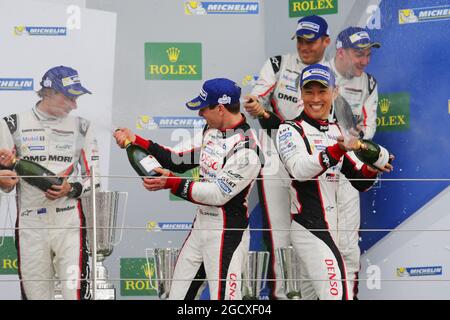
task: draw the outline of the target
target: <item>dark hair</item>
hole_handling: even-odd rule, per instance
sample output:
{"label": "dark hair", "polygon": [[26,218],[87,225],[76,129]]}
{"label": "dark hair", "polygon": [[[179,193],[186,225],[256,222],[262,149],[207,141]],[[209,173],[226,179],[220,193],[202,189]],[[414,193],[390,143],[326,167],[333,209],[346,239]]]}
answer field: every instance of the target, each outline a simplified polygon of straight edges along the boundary
{"label": "dark hair", "polygon": [[[236,102],[238,103],[223,105],[229,112],[233,114],[237,114],[240,113],[240,102]],[[213,109],[217,107],[220,104],[215,104],[217,105],[212,105],[208,106],[209,109]]]}
{"label": "dark hair", "polygon": [[320,82],[318,81],[311,81],[309,82],[302,87],[303,88],[307,89],[311,89],[313,85],[313,83],[319,84],[320,86],[324,88],[329,88]]}
{"label": "dark hair", "polygon": [[229,112],[233,114],[237,114],[240,113],[240,102],[237,102],[237,103],[226,105],[223,106],[229,111]]}

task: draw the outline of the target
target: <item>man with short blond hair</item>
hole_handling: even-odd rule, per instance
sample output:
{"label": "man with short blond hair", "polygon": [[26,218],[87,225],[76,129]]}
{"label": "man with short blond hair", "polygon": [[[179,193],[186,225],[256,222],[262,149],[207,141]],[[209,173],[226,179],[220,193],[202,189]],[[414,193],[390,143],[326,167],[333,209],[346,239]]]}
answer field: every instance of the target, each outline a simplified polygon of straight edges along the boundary
{"label": "man with short blond hair", "polygon": [[[339,33],[336,43],[336,56],[329,62],[336,76],[336,83],[340,95],[350,107],[360,131],[361,138],[372,139],[375,134],[378,102],[378,96],[377,83],[374,77],[365,71],[370,61],[373,48],[380,48],[381,44],[372,40],[365,29],[357,27],[348,27]],[[338,227],[339,231],[338,242],[347,266],[348,277],[350,281],[349,296],[353,299],[357,299],[360,262],[359,233],[360,223],[360,200],[359,193],[344,176],[340,181],[338,196],[338,214],[339,220]]]}

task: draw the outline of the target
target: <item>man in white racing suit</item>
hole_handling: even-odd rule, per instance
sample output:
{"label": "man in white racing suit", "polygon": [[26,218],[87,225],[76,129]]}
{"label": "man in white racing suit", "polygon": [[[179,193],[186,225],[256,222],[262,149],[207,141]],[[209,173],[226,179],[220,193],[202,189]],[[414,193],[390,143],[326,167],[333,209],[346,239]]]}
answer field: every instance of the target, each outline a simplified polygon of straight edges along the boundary
{"label": "man in white racing suit", "polygon": [[66,177],[62,185],[54,185],[45,192],[21,179],[17,185],[18,203],[16,241],[21,289],[23,299],[54,299],[54,283],[55,271],[62,283],[62,294],[65,299],[90,299],[88,253],[86,239],[85,218],[78,198],[90,191],[89,175],[91,166],[98,167],[98,148],[91,123],[80,117],[69,116],[70,112],[77,107],[77,98],[89,91],[81,85],[77,71],[64,65],[50,69],[45,73],[41,82],[42,87],[38,93],[41,99],[30,111],[7,116],[1,120],[2,134],[0,141],[0,165],[10,167],[16,157],[30,160],[39,164],[56,174]]}
{"label": "man in white racing suit", "polygon": [[[300,81],[304,110],[298,118],[280,125],[276,140],[280,157],[288,173],[294,180],[291,186],[291,212],[293,216],[291,232],[291,241],[300,260],[300,265],[309,281],[309,286],[313,294],[308,293],[308,298],[331,299],[348,299],[346,268],[344,260],[337,246],[337,208],[336,195],[342,173],[348,178],[367,179],[365,180],[351,180],[352,185],[360,191],[365,191],[375,182],[378,171],[362,163],[346,151],[357,150],[363,146],[355,136],[345,142],[337,124],[328,122],[332,102],[337,95],[333,72],[326,66],[315,64],[304,69]],[[388,163],[379,171],[388,172],[392,171],[392,165]]]}
{"label": "man in white racing suit", "polygon": [[248,223],[249,217],[247,200],[254,180],[259,174],[262,162],[258,150],[258,143],[255,135],[240,112],[240,99],[241,90],[233,81],[222,78],[208,80],[204,83],[199,96],[186,104],[190,110],[199,110],[199,115],[206,119],[207,124],[204,129],[202,139],[182,150],[173,150],[162,146],[133,134],[127,129],[118,130],[114,135],[119,146],[124,146],[126,140],[132,141],[148,150],[163,167],[175,172],[184,172],[195,167],[200,166],[200,181],[180,178],[160,168],[154,169],[163,176],[152,179],[144,179],[144,187],[151,191],[170,189],[171,193],[198,205],[198,211],[191,231],[183,245],[175,267],[169,298],[178,300],[182,299],[191,300],[196,297],[204,278],[208,279],[210,298],[214,300],[241,300],[241,277],[243,264],[246,260],[249,248],[249,236]]}
{"label": "man in white racing suit", "polygon": [[[376,125],[378,98],[377,82],[374,77],[364,71],[370,62],[371,48],[379,48],[381,44],[372,41],[367,31],[358,27],[348,27],[339,33],[336,43],[336,54],[330,65],[336,76],[336,83],[340,95],[350,106],[356,122],[361,130],[360,137],[366,139],[372,139],[376,130]],[[360,267],[359,229],[360,225],[360,202],[359,193],[344,176],[340,181],[338,195],[338,227],[339,231],[338,238],[339,247],[346,263],[350,286],[349,291],[349,299],[357,299],[358,287],[358,275]]]}
{"label": "man in white racing suit", "polygon": [[273,139],[281,121],[295,119],[302,110],[302,103],[300,95],[299,82],[301,72],[306,66],[316,63],[325,64],[324,55],[326,49],[330,42],[328,24],[323,18],[314,15],[304,17],[299,20],[296,32],[292,38],[297,40],[297,52],[270,57],[261,69],[257,82],[244,106],[251,115],[259,118],[260,125],[264,130],[260,136],[261,145],[266,157],[266,162],[261,174],[262,179],[258,181],[259,200],[263,213],[263,227],[269,231],[262,232],[265,246],[270,253],[269,268],[267,278],[277,280],[267,282],[270,289],[270,297],[274,299],[287,299],[282,287],[282,274],[276,250],[290,245],[289,232],[290,225],[289,204],[289,177],[279,159]]}

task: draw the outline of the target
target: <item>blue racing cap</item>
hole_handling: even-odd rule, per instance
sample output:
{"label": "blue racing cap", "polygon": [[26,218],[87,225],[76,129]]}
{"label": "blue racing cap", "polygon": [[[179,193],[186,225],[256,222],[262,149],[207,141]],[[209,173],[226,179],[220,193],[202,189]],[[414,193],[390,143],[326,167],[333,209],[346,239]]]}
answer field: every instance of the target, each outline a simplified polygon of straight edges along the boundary
{"label": "blue racing cap", "polygon": [[82,86],[80,82],[78,72],[70,67],[62,66],[59,66],[52,68],[45,73],[40,84],[43,88],[52,88],[68,97],[77,97],[86,93],[91,94],[91,92]]}
{"label": "blue racing cap", "polygon": [[234,81],[224,78],[216,78],[205,81],[200,91],[199,96],[186,103],[187,108],[191,110],[198,110],[205,107],[220,104],[227,105],[231,104],[238,103],[241,95],[241,89]]}
{"label": "blue racing cap", "polygon": [[325,19],[319,16],[315,15],[310,15],[312,16],[307,16],[302,18],[298,20],[298,23],[296,33],[292,38],[293,39],[296,37],[301,37],[309,41],[314,41],[323,36],[329,36],[328,25]]}
{"label": "blue racing cap", "polygon": [[373,42],[370,37],[367,31],[362,28],[358,27],[348,27],[339,33],[336,43],[336,49],[343,48],[351,48],[359,50],[369,48],[369,47],[380,48],[381,44],[378,42]]}
{"label": "blue racing cap", "polygon": [[312,82],[318,82],[326,87],[335,87],[335,77],[333,71],[328,67],[324,65],[320,64],[313,64],[303,69],[301,74],[300,87],[304,87],[307,83]]}

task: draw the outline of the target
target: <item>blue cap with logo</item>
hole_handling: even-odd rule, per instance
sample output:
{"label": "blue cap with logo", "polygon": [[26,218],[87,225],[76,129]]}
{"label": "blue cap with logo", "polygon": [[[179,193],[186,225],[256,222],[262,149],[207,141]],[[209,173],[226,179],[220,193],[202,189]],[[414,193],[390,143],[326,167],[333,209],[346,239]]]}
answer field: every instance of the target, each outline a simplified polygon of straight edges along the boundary
{"label": "blue cap with logo", "polygon": [[336,43],[336,49],[343,48],[351,48],[359,50],[365,49],[370,47],[379,48],[382,46],[379,42],[373,42],[370,37],[368,33],[365,29],[358,27],[348,27],[339,33]]}
{"label": "blue cap with logo", "polygon": [[296,33],[292,38],[299,37],[303,38],[308,41],[314,41],[323,36],[329,36],[328,24],[325,19],[319,16],[315,15],[306,16],[298,20],[298,23]]}
{"label": "blue cap with logo", "polygon": [[226,105],[238,103],[241,95],[241,89],[234,81],[224,78],[216,78],[205,81],[200,91],[199,96],[186,103],[187,108],[191,110],[198,110],[205,107],[210,106],[221,104]]}
{"label": "blue cap with logo", "polygon": [[42,87],[47,88],[52,88],[68,97],[77,97],[86,93],[91,94],[91,92],[82,86],[80,81],[79,76],[77,71],[69,67],[63,66],[59,66],[52,68],[45,73],[40,83]]}
{"label": "blue cap with logo", "polygon": [[301,76],[300,83],[300,87],[304,87],[307,83],[314,82],[318,82],[326,87],[335,87],[335,76],[332,70],[328,67],[324,65],[320,64],[313,64],[303,69]]}

